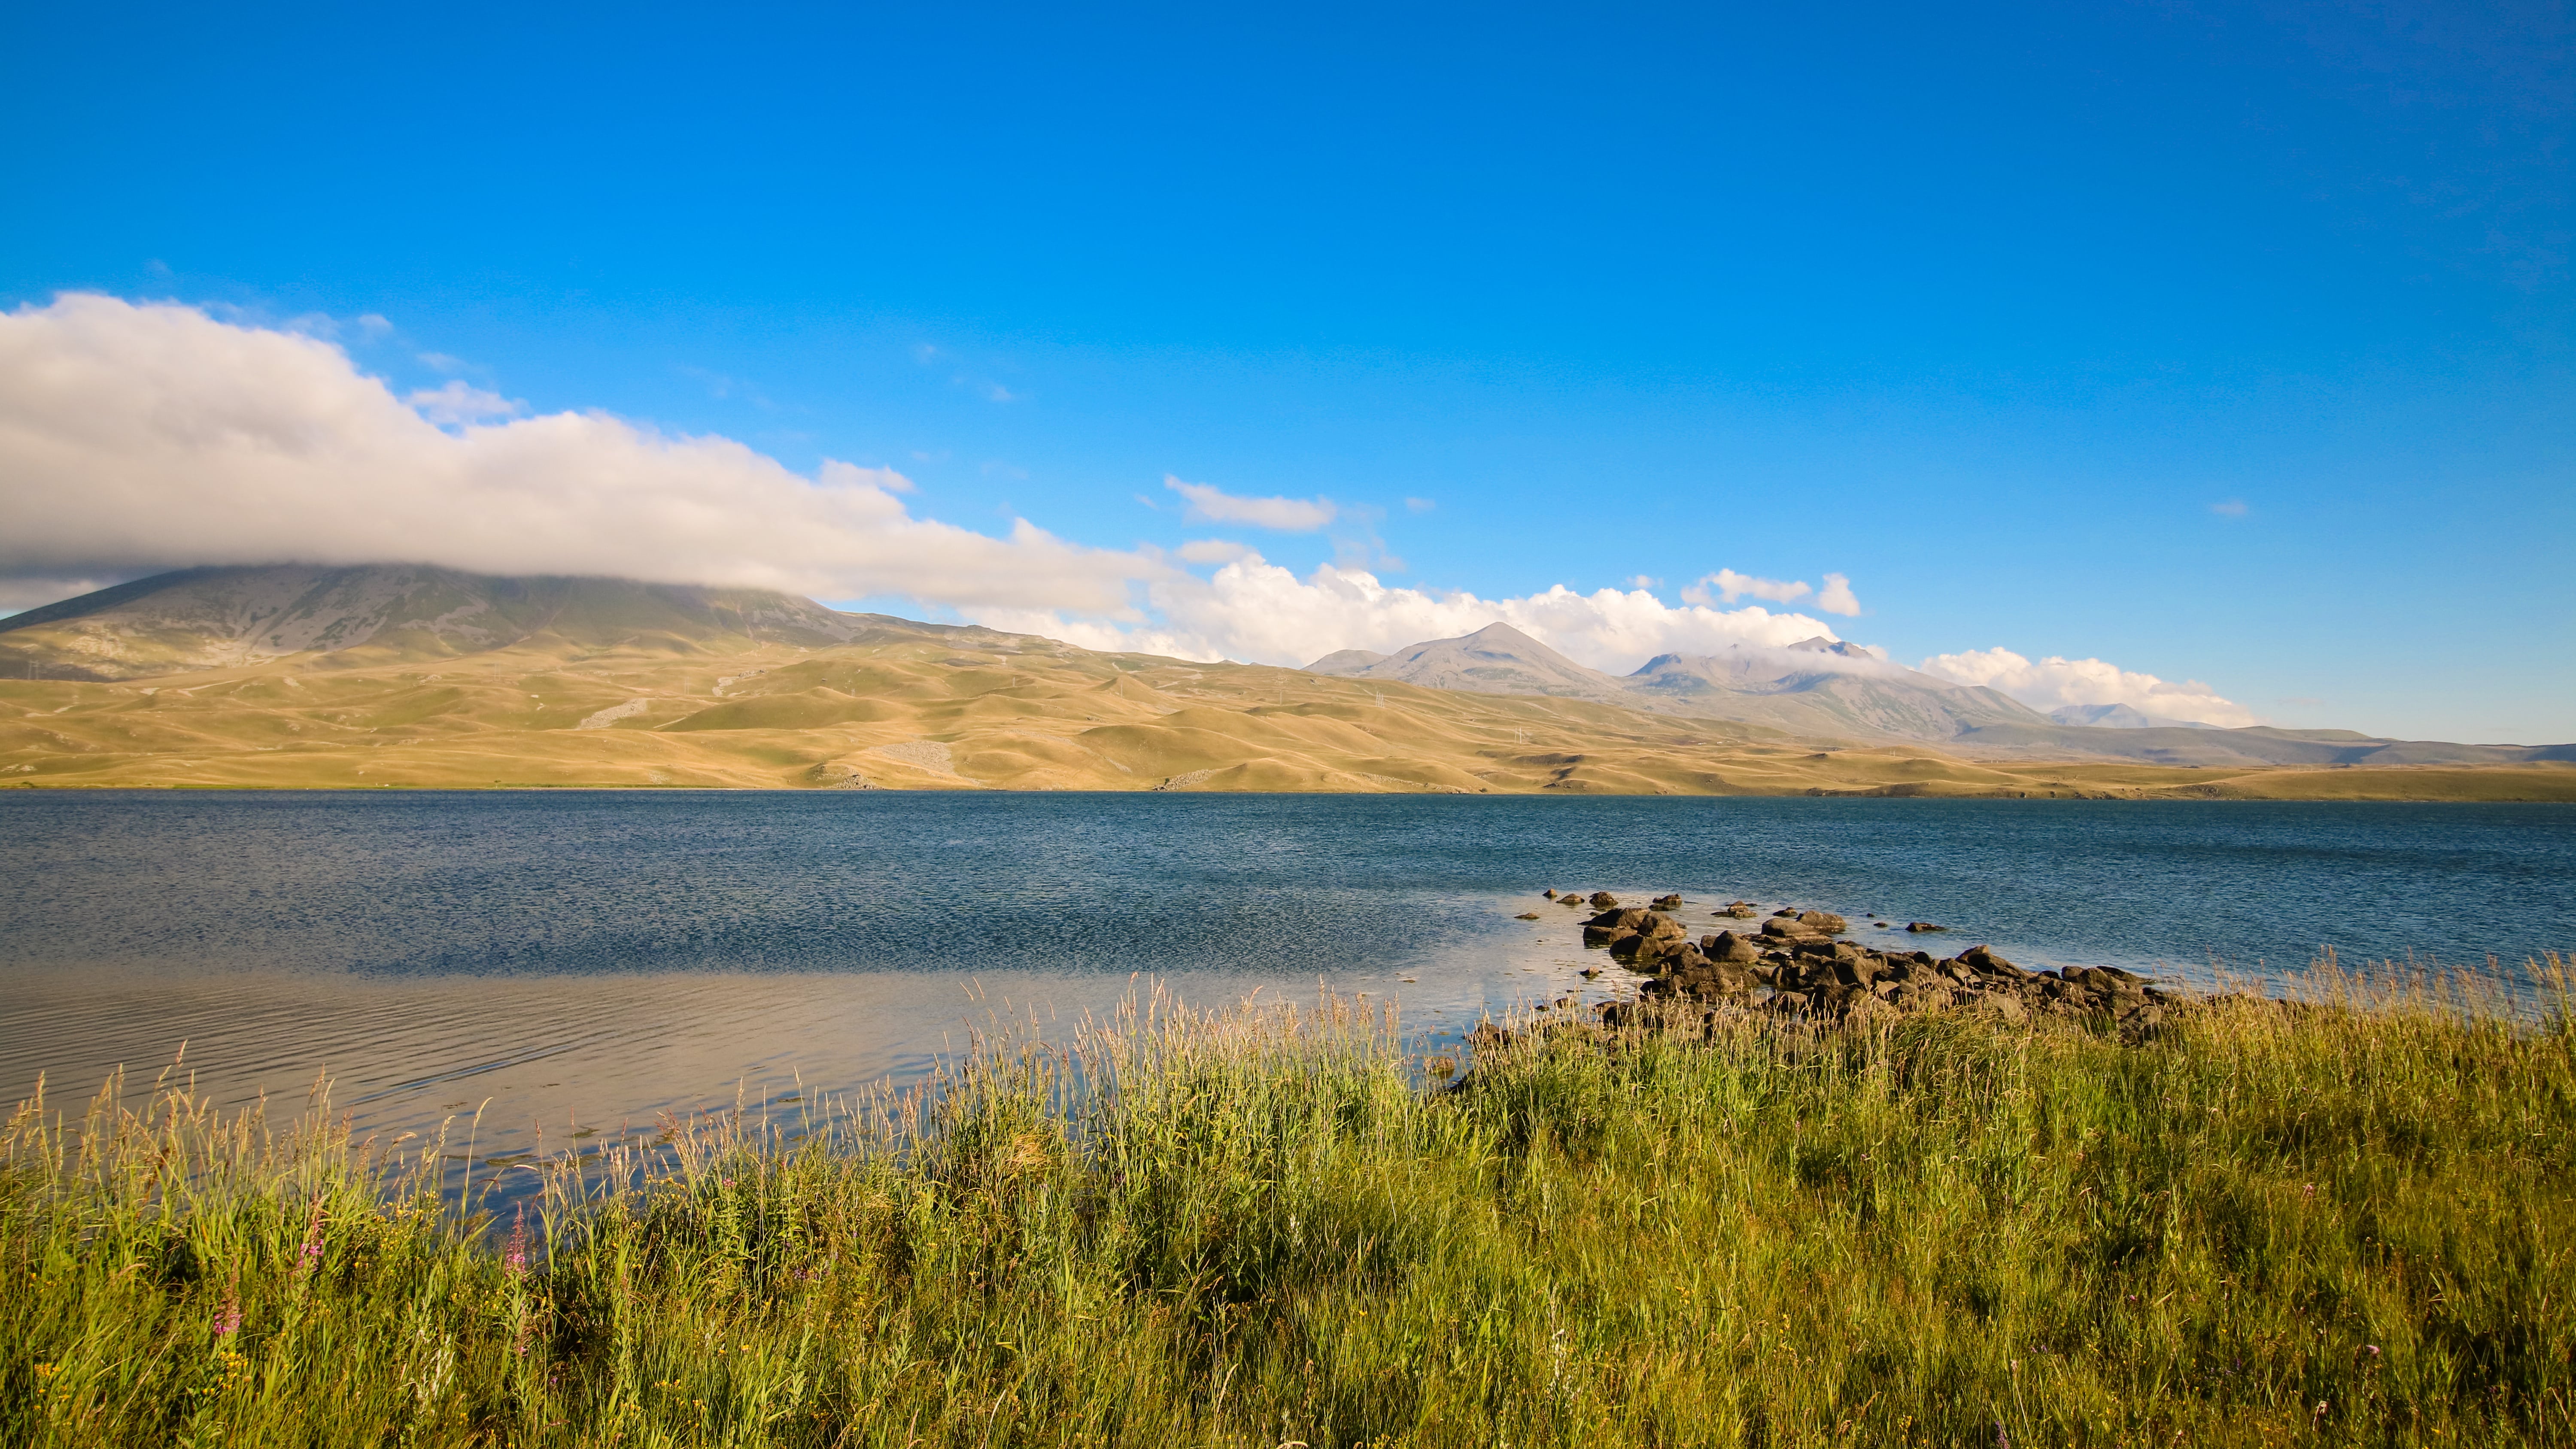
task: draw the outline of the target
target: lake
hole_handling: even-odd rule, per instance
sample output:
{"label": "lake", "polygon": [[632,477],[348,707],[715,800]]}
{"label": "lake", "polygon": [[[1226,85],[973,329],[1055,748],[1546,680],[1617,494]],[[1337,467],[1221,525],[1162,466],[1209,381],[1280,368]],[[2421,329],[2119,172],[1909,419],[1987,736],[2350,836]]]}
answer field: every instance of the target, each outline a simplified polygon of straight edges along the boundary
{"label": "lake", "polygon": [[118,1063],[146,1076],[180,1058],[208,1093],[237,1104],[264,1091],[295,1105],[320,1073],[365,1126],[416,1129],[487,1103],[480,1139],[506,1149],[583,1125],[647,1124],[656,1111],[909,1078],[978,1029],[1067,1023],[1152,983],[1202,1006],[1330,989],[1399,1001],[1409,1027],[1452,1031],[1521,1000],[1625,991],[1623,971],[1585,983],[1576,913],[1540,899],[1542,887],[1683,894],[1694,932],[1729,898],[1839,910],[1870,940],[1874,922],[1938,921],[1943,954],[1983,941],[2023,965],[2113,964],[2181,982],[2275,977],[2332,947],[2348,961],[2506,962],[2576,945],[2576,808],[2546,805],[818,792],[169,793],[0,793],[0,1094],[14,1102],[45,1072],[56,1105],[74,1106]]}

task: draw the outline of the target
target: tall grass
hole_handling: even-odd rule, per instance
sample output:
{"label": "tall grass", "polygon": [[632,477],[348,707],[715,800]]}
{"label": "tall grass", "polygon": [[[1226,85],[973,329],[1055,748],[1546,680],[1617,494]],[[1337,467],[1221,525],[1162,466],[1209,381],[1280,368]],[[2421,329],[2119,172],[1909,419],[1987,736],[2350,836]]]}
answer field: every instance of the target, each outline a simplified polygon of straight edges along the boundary
{"label": "tall grass", "polygon": [[110,1090],[74,1123],[30,1103],[6,1127],[0,1223],[0,1439],[11,1444],[1814,1444],[2576,1444],[2576,1037],[2560,971],[2556,1010],[2517,1021],[2424,980],[2393,991],[2322,973],[2300,1007],[2223,1000],[2179,1013],[2140,1047],[2085,1030],[2021,1033],[1931,1016],[1861,1035],[1734,1019],[1615,1036],[1543,1023],[1487,1050],[1453,1090],[1425,1092],[1389,1017],[1330,1001],[1305,1011],[1132,1013],[1059,1050],[990,1045],[922,1090],[794,1125],[734,1114],[675,1124],[663,1146],[554,1165],[525,1215],[462,1210],[433,1190],[437,1143],[375,1148],[315,1114],[280,1132],[165,1091],[130,1109]]}

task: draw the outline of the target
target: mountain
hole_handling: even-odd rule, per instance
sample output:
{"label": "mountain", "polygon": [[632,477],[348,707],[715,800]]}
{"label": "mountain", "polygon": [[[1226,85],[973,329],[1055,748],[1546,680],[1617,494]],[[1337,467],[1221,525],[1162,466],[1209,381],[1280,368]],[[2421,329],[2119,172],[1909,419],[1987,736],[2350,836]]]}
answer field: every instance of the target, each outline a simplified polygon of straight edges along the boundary
{"label": "mountain", "polygon": [[849,642],[884,627],[929,628],[882,616],[842,614],[783,593],[566,577],[501,578],[421,565],[328,567],[287,565],[193,569],[157,575],[0,619],[0,675],[117,681],[299,658],[334,668],[438,659],[515,646],[575,650],[625,647],[665,652],[723,652],[761,641],[813,646]]}
{"label": "mountain", "polygon": [[[2576,800],[2576,746],[2535,751],[2373,739],[2348,732],[2074,728],[1989,703],[1845,645],[1670,659],[1625,680],[1582,667],[1510,629],[1320,662],[1339,674],[1090,651],[1033,636],[835,611],[789,595],[587,578],[499,578],[407,565],[332,567],[183,570],[0,620],[0,786],[361,788],[510,786],[1285,791],[1613,794],[1808,794]],[[1803,727],[1816,719],[1932,729],[1909,701],[1967,723],[1946,740]],[[1801,730],[1713,717],[1714,709],[1771,710]]]}
{"label": "mountain", "polygon": [[1943,741],[1983,724],[2046,724],[2046,718],[1993,689],[1953,684],[1877,658],[1857,645],[1816,638],[1782,649],[1742,646],[1712,656],[1661,655],[1622,682],[1631,691],[1674,711],[1757,722],[1808,735]]}
{"label": "mountain", "polygon": [[2125,705],[2069,707],[2046,716],[1990,688],[1959,685],[1886,661],[1858,645],[1819,637],[1781,648],[1741,645],[1712,656],[1660,655],[1624,678],[1585,667],[1499,622],[1462,638],[1422,642],[1383,657],[1355,650],[1324,656],[1308,670],[1347,678],[1394,680],[1465,692],[1576,698],[1695,718],[1762,726],[1797,736],[1872,745],[1917,742],[1984,759],[2119,760],[2187,768],[2475,766],[2576,760],[2576,746],[2493,746],[2382,739],[2347,731],[2228,729],[2152,717]]}
{"label": "mountain", "polygon": [[1386,660],[1388,656],[1362,649],[1345,649],[1326,655],[1306,667],[1308,672],[1330,675],[1341,675],[1354,673]]}
{"label": "mountain", "polygon": [[1426,687],[1480,693],[1557,697],[1624,702],[1622,685],[1613,676],[1582,666],[1506,624],[1498,622],[1463,637],[1417,643],[1386,657],[1359,650],[1345,650],[1324,656],[1307,667],[1308,672],[1362,680],[1401,682]]}
{"label": "mountain", "polygon": [[2155,728],[2207,729],[2216,727],[2204,723],[2180,720],[2147,714],[2125,703],[2068,705],[2049,711],[2048,718],[2062,725],[2079,727],[2132,729]]}
{"label": "mountain", "polygon": [[1955,685],[1884,661],[1857,645],[1818,637],[1784,648],[1742,646],[1710,656],[1660,655],[1624,678],[1582,666],[1506,624],[1496,623],[1461,638],[1420,642],[1387,656],[1346,649],[1309,664],[1309,672],[1483,693],[1579,698],[1672,714],[1755,723],[1805,736],[1942,741],[1986,723],[2048,725],[2047,718],[1990,689]]}

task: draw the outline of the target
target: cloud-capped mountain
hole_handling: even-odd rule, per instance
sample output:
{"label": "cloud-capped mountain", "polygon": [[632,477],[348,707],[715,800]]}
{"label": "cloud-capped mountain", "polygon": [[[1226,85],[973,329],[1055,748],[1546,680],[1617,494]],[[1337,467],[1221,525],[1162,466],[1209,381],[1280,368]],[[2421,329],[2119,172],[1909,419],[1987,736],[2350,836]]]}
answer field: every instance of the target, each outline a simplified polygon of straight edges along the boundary
{"label": "cloud-capped mountain", "polygon": [[1744,646],[1714,655],[1661,654],[1625,678],[1580,665],[1508,625],[1498,623],[1461,638],[1421,642],[1387,656],[1347,649],[1308,665],[1310,672],[1477,692],[1579,698],[1677,714],[1757,723],[1803,735],[1942,741],[1985,724],[2049,725],[2046,717],[1991,689],[1953,684],[1885,661],[1856,645],[1816,637],[1786,648]]}
{"label": "cloud-capped mountain", "polygon": [[800,597],[760,590],[718,589],[595,578],[505,578],[419,565],[318,566],[277,565],[203,568],[157,575],[0,619],[0,672],[63,679],[118,680],[249,665],[296,655],[341,667],[447,658],[522,644],[596,649],[626,646],[662,652],[703,653],[765,642],[816,646],[850,642],[887,626],[930,629],[881,616],[842,614]]}
{"label": "cloud-capped mountain", "polygon": [[1470,692],[1579,698],[1672,714],[1761,725],[1798,735],[1865,743],[1922,742],[1978,757],[2032,759],[2121,759],[2165,765],[2426,765],[2576,760],[2576,746],[2496,746],[2389,740],[2341,730],[2228,729],[2162,719],[2125,706],[2073,706],[2046,716],[1991,688],[1951,683],[1888,661],[1855,644],[1814,638],[1783,648],[1741,646],[1708,656],[1661,655],[1624,678],[1587,668],[1499,622],[1462,638],[1421,642],[1386,656],[1349,649],[1316,660],[1309,672],[1410,683]]}

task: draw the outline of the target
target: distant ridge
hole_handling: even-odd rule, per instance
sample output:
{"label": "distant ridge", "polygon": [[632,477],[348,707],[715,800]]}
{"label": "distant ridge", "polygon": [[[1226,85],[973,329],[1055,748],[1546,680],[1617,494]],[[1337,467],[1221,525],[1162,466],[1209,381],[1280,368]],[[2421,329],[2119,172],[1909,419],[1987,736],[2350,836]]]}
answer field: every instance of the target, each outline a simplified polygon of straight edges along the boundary
{"label": "distant ridge", "polygon": [[2229,729],[2156,717],[2126,705],[2068,706],[2046,716],[1991,688],[1955,684],[1884,660],[1860,645],[1818,637],[1777,648],[1743,644],[1714,655],[1661,654],[1624,678],[1582,666],[1503,623],[1458,638],[1415,643],[1386,656],[1348,649],[1314,661],[1309,671],[1346,677],[1391,680],[1469,692],[1578,698],[1693,717],[1765,726],[1810,738],[1935,744],[1970,755],[2000,758],[2118,759],[2179,767],[2462,765],[2576,761],[2576,745],[2504,746],[2382,739],[2348,731],[2297,731],[2260,727]]}
{"label": "distant ridge", "polygon": [[2049,711],[2049,718],[2062,725],[2098,728],[2172,728],[2205,729],[2216,727],[2201,722],[2186,721],[2147,714],[2125,703],[2069,705]]}
{"label": "distant ridge", "polygon": [[1715,655],[1661,654],[1625,679],[1583,666],[1506,624],[1496,623],[1460,638],[1416,643],[1387,656],[1346,649],[1309,664],[1309,672],[1476,692],[1578,698],[1674,714],[1756,723],[1808,736],[1945,741],[1978,724],[2049,724],[2047,718],[1993,690],[1952,684],[1884,661],[1858,645],[1816,637],[1784,648],[1743,646]]}
{"label": "distant ridge", "polygon": [[843,614],[786,593],[567,576],[504,578],[411,563],[332,567],[283,564],[191,569],[155,575],[0,619],[0,674],[108,681],[240,666],[299,656],[338,668],[455,657],[518,645],[588,649],[626,647],[664,653],[724,652],[761,641],[816,646],[856,641],[875,631],[990,633],[914,623],[885,616]]}
{"label": "distant ridge", "polygon": [[[1582,666],[1506,624],[1384,655],[1348,650],[1319,659],[1307,686],[1283,685],[1278,670],[1089,651],[1034,636],[837,611],[785,593],[575,577],[506,578],[412,564],[337,567],[286,565],[179,570],[0,619],[0,784],[663,784],[934,788],[1547,791],[1559,793],[1749,793],[2050,794],[2102,790],[2436,798],[2567,798],[2576,746],[2512,747],[2378,739],[2350,732],[2060,724],[1996,693],[1929,678],[1841,640],[1660,657],[1624,679]],[[2546,766],[2540,773],[2474,773],[2493,765]]]}

